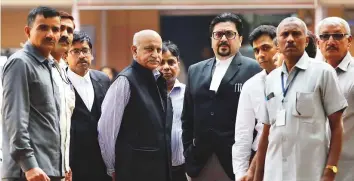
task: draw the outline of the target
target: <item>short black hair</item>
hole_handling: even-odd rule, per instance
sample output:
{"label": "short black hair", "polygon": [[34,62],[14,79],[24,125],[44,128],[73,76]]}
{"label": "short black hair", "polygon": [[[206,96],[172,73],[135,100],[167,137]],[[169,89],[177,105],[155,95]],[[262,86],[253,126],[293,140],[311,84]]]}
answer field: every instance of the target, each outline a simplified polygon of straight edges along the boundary
{"label": "short black hair", "polygon": [[238,16],[235,14],[227,12],[225,12],[215,17],[211,22],[209,29],[210,36],[212,36],[213,31],[216,24],[223,22],[231,22],[235,24],[236,28],[237,31],[239,36],[242,36],[243,34],[243,26],[242,19]]}
{"label": "short black hair", "polygon": [[253,46],[253,42],[259,38],[263,35],[268,35],[273,41],[276,36],[276,27],[271,25],[260,25],[251,32],[249,36],[249,42],[251,46]]}
{"label": "short black hair", "polygon": [[175,44],[171,41],[164,41],[162,45],[162,53],[164,53],[168,51],[170,51],[173,56],[177,57],[178,61],[180,57],[180,53],[179,49],[176,44]]}
{"label": "short black hair", "polygon": [[305,49],[305,50],[309,56],[309,57],[314,58],[316,57],[317,49],[317,44],[316,46],[317,39],[315,35],[310,31],[308,29],[307,36],[309,37],[309,41],[308,45]]}
{"label": "short black hair", "polygon": [[45,19],[46,18],[60,17],[59,13],[56,9],[49,7],[44,6],[40,6],[35,8],[30,11],[27,17],[27,26],[31,26],[30,27],[34,24],[33,23],[38,15],[43,15]]}
{"label": "short black hair", "polygon": [[78,42],[80,43],[87,42],[91,50],[92,50],[92,43],[91,39],[88,35],[88,34],[82,31],[75,31],[73,35],[73,40],[72,44],[78,43]]}

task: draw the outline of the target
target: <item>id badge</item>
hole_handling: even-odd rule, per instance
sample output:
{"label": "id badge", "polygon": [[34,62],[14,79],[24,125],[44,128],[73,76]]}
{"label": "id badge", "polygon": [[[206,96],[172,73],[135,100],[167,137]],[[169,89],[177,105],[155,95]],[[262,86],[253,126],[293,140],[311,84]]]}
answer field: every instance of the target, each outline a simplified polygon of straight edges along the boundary
{"label": "id badge", "polygon": [[285,109],[281,109],[277,111],[276,122],[276,126],[283,126],[285,125],[286,113]]}

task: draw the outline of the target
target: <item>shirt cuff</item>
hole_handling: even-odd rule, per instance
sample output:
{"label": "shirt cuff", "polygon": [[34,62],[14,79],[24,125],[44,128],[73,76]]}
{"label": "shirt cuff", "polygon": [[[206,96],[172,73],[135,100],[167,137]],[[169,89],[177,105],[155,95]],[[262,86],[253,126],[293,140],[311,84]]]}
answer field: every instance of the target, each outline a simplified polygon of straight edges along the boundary
{"label": "shirt cuff", "polygon": [[347,103],[346,99],[341,100],[343,101],[338,101],[337,104],[332,104],[329,106],[327,108],[326,113],[327,111],[327,116],[329,116],[336,112],[348,107],[348,103]]}
{"label": "shirt cuff", "polygon": [[245,175],[246,175],[247,172],[245,171],[237,171],[237,173],[235,173],[235,181],[240,181],[241,178]]}
{"label": "shirt cuff", "polygon": [[23,171],[26,172],[31,169],[34,168],[38,167],[38,164],[34,156],[30,156],[32,157],[28,157],[23,159],[19,161],[19,163]]}
{"label": "shirt cuff", "polygon": [[112,176],[115,171],[115,169],[107,169],[107,174],[112,177]]}

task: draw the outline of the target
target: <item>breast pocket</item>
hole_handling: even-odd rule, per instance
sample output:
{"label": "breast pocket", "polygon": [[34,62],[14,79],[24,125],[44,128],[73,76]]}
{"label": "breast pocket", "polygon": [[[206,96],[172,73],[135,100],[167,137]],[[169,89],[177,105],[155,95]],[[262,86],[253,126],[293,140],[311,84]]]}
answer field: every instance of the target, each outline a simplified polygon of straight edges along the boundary
{"label": "breast pocket", "polygon": [[268,113],[269,118],[269,122],[272,126],[275,123],[276,119],[276,118],[278,107],[277,97],[274,97],[266,101],[266,105]]}
{"label": "breast pocket", "polygon": [[[297,92],[296,95],[296,99],[294,108],[292,112],[294,116],[304,118],[309,118],[313,117],[315,111],[314,104],[314,93],[312,92]],[[313,122],[313,119],[303,119],[303,121],[309,122]]]}

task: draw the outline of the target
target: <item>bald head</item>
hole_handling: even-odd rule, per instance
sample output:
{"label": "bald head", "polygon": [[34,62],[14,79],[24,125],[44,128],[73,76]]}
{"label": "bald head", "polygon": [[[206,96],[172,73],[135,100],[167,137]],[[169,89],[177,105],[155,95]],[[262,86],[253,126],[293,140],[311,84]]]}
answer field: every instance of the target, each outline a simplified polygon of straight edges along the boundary
{"label": "bald head", "polygon": [[136,33],[135,34],[133,38],[133,43],[132,48],[131,48],[134,60],[135,60],[141,65],[148,69],[153,70],[157,68],[160,64],[162,57],[162,41],[161,37],[156,31],[150,30],[143,30]]}
{"label": "bald head", "polygon": [[279,23],[279,24],[277,28],[277,34],[279,34],[279,32],[280,28],[281,28],[286,25],[291,24],[298,24],[303,31],[305,35],[306,33],[307,35],[308,30],[306,25],[305,22],[300,19],[296,17],[289,17],[284,19]]}
{"label": "bald head", "polygon": [[156,32],[156,31],[148,29],[144,30],[142,30],[134,34],[133,39],[133,44],[134,46],[138,46],[142,40],[146,39],[147,38],[156,38],[161,39],[162,42],[161,36]]}

